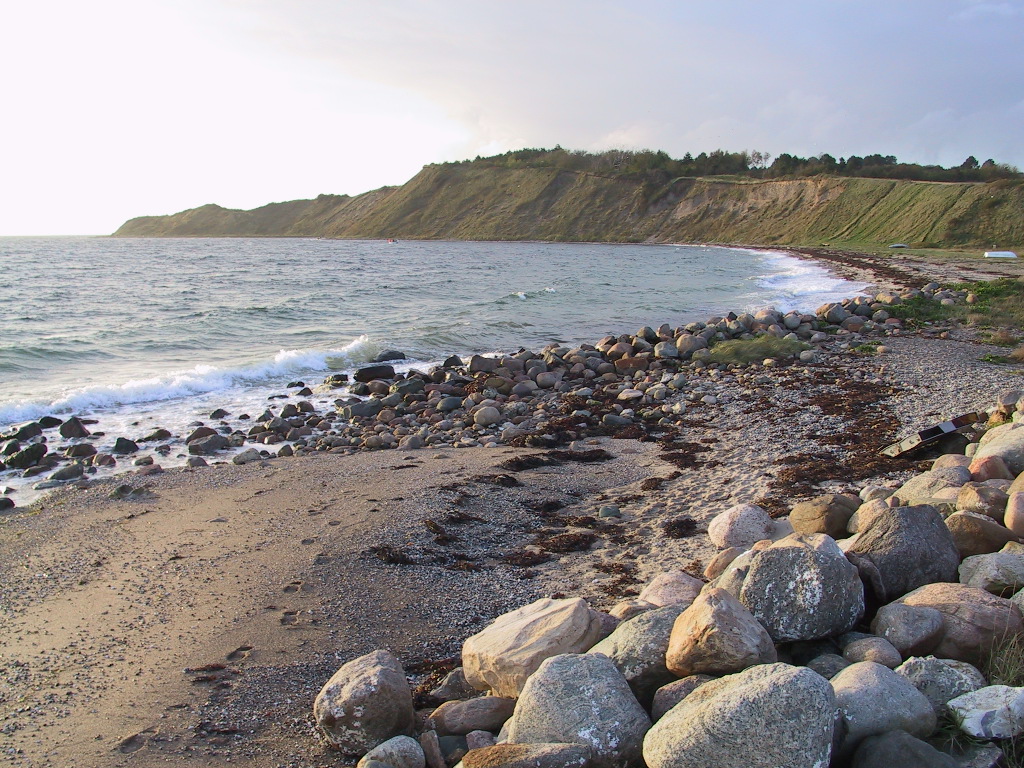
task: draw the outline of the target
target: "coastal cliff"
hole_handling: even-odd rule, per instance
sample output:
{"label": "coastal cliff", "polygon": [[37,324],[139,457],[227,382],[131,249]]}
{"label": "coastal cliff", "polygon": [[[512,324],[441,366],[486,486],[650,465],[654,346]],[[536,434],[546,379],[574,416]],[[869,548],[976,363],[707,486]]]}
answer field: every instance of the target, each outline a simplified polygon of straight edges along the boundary
{"label": "coastal cliff", "polygon": [[611,175],[553,168],[507,168],[464,163],[427,166],[406,184],[351,196],[322,195],[314,199],[275,203],[245,212],[208,204],[171,215],[131,218],[113,234],[118,237],[167,237],[224,236],[648,242],[737,242],[768,245],[816,245],[822,243],[904,243],[921,247],[1014,247],[1024,242],[1024,186],[1012,182],[952,183],[818,176],[797,179],[667,178],[656,173]]}

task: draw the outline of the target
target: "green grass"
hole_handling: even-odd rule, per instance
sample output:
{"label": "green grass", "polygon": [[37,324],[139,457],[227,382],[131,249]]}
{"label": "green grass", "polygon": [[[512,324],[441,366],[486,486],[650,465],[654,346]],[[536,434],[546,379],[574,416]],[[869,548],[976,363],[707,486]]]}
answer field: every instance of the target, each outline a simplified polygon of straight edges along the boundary
{"label": "green grass", "polygon": [[712,347],[709,359],[713,363],[726,364],[747,365],[770,358],[777,359],[788,359],[798,354],[802,351],[810,348],[810,345],[791,339],[784,339],[769,335],[763,335],[756,338],[747,340],[733,340],[720,342]]}
{"label": "green grass", "polygon": [[865,355],[878,355],[878,344],[870,343],[864,343],[852,348],[852,352]]}

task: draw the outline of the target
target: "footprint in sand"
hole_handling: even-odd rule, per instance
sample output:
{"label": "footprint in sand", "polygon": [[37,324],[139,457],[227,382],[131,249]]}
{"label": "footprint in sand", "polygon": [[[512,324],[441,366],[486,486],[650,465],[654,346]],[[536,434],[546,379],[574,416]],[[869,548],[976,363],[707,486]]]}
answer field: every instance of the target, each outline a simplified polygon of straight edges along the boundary
{"label": "footprint in sand", "polygon": [[231,661],[239,661],[248,657],[254,648],[248,645],[242,645],[237,648],[226,655],[226,660]]}
{"label": "footprint in sand", "polygon": [[298,621],[298,611],[284,611],[282,616],[280,619],[280,624],[288,626],[295,625]]}
{"label": "footprint in sand", "polygon": [[124,739],[118,743],[116,750],[124,754],[130,754],[136,752],[145,747],[150,737],[156,734],[156,731],[152,729],[147,729]]}
{"label": "footprint in sand", "polygon": [[313,587],[301,581],[293,581],[283,588],[283,593],[311,592]]}

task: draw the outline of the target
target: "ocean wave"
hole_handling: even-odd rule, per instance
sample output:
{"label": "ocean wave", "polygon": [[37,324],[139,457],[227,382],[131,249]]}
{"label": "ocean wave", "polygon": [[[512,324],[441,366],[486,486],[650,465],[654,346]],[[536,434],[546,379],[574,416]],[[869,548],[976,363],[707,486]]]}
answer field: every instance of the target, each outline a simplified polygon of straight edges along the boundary
{"label": "ocean wave", "polygon": [[240,386],[253,386],[304,373],[350,368],[367,361],[377,354],[379,347],[363,335],[341,348],[324,350],[299,349],[279,351],[272,359],[250,365],[228,368],[204,365],[114,384],[98,384],[71,391],[53,400],[22,400],[0,406],[0,425],[35,419],[52,413],[85,413],[98,409],[167,401],[223,391]]}
{"label": "ocean wave", "polygon": [[831,274],[825,267],[782,252],[760,252],[766,267],[771,271],[754,279],[762,305],[770,305],[781,311],[803,310],[812,311],[822,304],[848,297],[863,292],[870,286],[866,283],[853,282]]}

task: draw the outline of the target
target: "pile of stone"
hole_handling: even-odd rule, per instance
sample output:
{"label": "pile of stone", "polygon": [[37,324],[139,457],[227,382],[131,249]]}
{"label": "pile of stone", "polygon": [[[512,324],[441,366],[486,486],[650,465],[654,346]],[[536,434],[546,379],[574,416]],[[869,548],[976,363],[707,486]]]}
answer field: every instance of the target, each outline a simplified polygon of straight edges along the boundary
{"label": "pile of stone", "polygon": [[[208,458],[226,454],[238,464],[280,456],[320,452],[390,449],[410,450],[430,446],[473,447],[506,444],[546,447],[591,435],[636,430],[679,423],[690,402],[712,405],[731,395],[717,384],[716,377],[737,365],[712,362],[711,346],[718,342],[767,335],[804,343],[808,348],[755,363],[758,370],[796,362],[807,364],[818,361],[826,350],[848,348],[869,336],[899,335],[904,323],[888,315],[893,306],[918,297],[948,303],[974,299],[965,292],[942,291],[933,283],[923,289],[858,297],[822,306],[813,314],[770,310],[719,317],[674,328],[668,324],[571,348],[551,344],[540,352],[526,351],[499,357],[450,358],[432,371],[399,373],[386,360],[356,371],[351,385],[346,374],[331,375],[320,388],[323,394],[348,385],[347,395],[334,399],[334,410],[318,411],[307,398],[284,404],[277,413],[269,409],[254,418],[242,413],[232,422],[222,408],[210,413],[212,424],[195,422],[189,435],[175,436],[163,428],[133,439],[119,437],[107,451],[96,448],[103,434],[91,435],[85,419],[49,417],[18,426],[0,436],[0,470],[19,470],[24,477],[40,477],[36,490],[60,486],[130,460],[138,475],[163,471],[157,460],[184,448],[189,466],[205,466]],[[315,391],[297,381],[295,397],[309,398]],[[0,496],[0,510],[14,505],[10,499]],[[572,427],[553,425],[569,417]],[[56,428],[60,441],[47,435]],[[401,353],[384,354],[389,360]]]}
{"label": "pile of stone", "polygon": [[[984,674],[994,653],[1024,665],[1024,411],[1024,399],[1018,391],[1000,396],[991,428],[962,455],[945,455],[895,489],[868,484],[856,495],[831,494],[795,505],[786,519],[774,520],[756,505],[737,505],[712,520],[707,534],[720,551],[699,578],[681,571],[663,573],[638,595],[602,614],[580,599],[542,599],[503,616],[463,643],[462,664],[431,693],[442,705],[417,713],[404,671],[391,655],[381,650],[340,667],[315,700],[314,717],[329,746],[360,759],[361,768],[573,766],[666,768],[876,766],[909,768],[1002,765],[999,741],[1024,735],[1024,687],[989,683]],[[961,729],[969,741],[956,747],[933,738],[942,722]]]}

